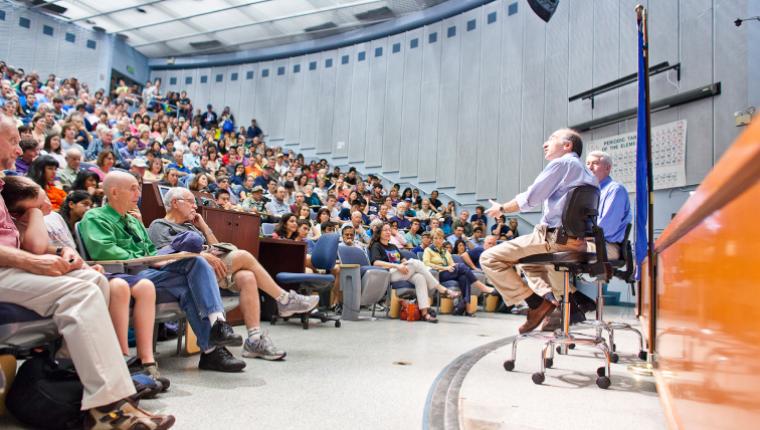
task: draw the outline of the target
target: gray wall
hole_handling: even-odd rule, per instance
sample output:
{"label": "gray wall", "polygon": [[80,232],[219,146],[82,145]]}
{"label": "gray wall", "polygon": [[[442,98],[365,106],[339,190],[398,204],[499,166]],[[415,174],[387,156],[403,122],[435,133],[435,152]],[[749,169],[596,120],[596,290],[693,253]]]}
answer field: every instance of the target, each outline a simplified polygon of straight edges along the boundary
{"label": "gray wall", "polygon": [[[568,96],[636,71],[636,25],[633,7],[642,0],[582,0],[562,3],[548,25],[535,16],[524,1],[499,0],[418,29],[343,48],[314,54],[259,63],[203,69],[153,71],[151,76],[162,77],[167,89],[188,89],[197,107],[210,102],[231,107],[242,125],[255,115],[271,140],[310,154],[328,158],[429,188],[439,188],[466,205],[492,198],[506,200],[529,185],[544,165],[540,144],[556,128],[593,119],[636,106],[636,88],[634,84],[597,96],[593,110],[589,101],[567,102]],[[749,74],[758,74],[758,67],[749,57],[749,22],[737,29],[731,21],[748,13],[748,0],[662,0],[649,2],[651,65],[663,61],[682,64],[681,81],[673,71],[651,77],[651,96],[655,100],[721,80],[722,95],[652,114],[653,126],[685,118],[688,122],[686,168],[687,184],[698,184],[742,129],[734,127],[733,112],[749,106]],[[635,130],[635,119],[585,133],[584,138],[590,140]],[[517,13],[509,15],[509,6],[517,3]],[[194,83],[185,86],[185,76],[191,76]],[[208,76],[206,85],[199,82],[201,74]],[[177,85],[168,85],[170,77],[177,77]],[[223,83],[216,82],[216,74],[223,74]],[[238,73],[238,81],[231,81],[231,73]]]}
{"label": "gray wall", "polygon": [[[5,17],[0,22],[0,58],[11,65],[24,68],[26,72],[37,71],[44,81],[49,73],[54,73],[59,77],[77,76],[80,81],[88,84],[93,91],[100,88],[107,88],[110,82],[111,70],[115,69],[141,83],[145,82],[149,77],[148,59],[121,40],[111,35],[86,29],[24,7],[19,7],[3,2],[0,6],[0,16],[4,11]],[[20,27],[20,18],[27,18],[30,22],[29,28]],[[52,35],[44,34],[45,25],[53,29]],[[73,34],[74,42],[67,41],[67,34]],[[94,49],[87,46],[89,41],[94,42]]]}

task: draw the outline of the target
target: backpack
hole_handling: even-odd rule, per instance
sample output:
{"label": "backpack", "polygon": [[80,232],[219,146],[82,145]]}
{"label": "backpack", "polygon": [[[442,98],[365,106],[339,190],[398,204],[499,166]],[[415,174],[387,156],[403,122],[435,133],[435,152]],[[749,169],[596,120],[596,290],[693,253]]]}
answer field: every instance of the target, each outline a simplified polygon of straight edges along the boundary
{"label": "backpack", "polygon": [[24,362],[20,367],[6,398],[7,409],[12,413],[14,417],[24,424],[35,428],[48,429],[80,429],[83,425],[85,414],[81,409],[82,404],[83,386],[70,360],[54,360],[51,354],[46,353],[42,355],[36,355]]}
{"label": "backpack", "polygon": [[234,130],[234,126],[233,122],[229,119],[227,119],[223,122],[222,129],[225,132],[233,132]]}

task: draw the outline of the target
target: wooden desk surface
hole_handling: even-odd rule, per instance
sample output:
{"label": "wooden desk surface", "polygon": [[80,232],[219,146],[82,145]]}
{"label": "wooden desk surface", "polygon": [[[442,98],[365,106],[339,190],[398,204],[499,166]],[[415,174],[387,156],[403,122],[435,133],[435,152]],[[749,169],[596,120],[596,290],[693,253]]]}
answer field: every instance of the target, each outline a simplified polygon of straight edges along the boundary
{"label": "wooden desk surface", "polygon": [[[258,258],[260,262],[270,275],[275,278],[278,273],[283,272],[305,273],[306,242],[268,238],[261,238],[259,242],[259,254]],[[271,316],[276,310],[276,304],[274,300],[265,294],[261,294],[262,299],[261,316],[261,320],[270,320]]]}
{"label": "wooden desk surface", "polygon": [[258,257],[259,253],[259,240],[261,220],[259,215],[245,212],[231,211],[219,208],[201,207],[199,211],[206,222],[220,242],[226,242],[234,244],[240,249],[250,252],[253,256]]}

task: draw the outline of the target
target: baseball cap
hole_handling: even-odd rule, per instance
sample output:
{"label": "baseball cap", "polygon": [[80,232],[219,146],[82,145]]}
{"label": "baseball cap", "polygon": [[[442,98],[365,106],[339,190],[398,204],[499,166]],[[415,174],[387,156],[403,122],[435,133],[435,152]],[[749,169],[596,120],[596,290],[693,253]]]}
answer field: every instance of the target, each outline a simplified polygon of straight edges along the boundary
{"label": "baseball cap", "polygon": [[185,231],[176,236],[171,243],[163,247],[157,251],[157,255],[166,255],[181,252],[189,252],[200,253],[203,248],[203,238],[197,233],[193,231]]}

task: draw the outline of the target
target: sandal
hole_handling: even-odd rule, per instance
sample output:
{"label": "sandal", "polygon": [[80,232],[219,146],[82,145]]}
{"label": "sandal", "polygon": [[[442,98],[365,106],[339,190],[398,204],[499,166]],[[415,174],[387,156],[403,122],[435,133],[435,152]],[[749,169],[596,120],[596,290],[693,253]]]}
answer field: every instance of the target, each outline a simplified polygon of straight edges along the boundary
{"label": "sandal", "polygon": [[422,316],[422,319],[427,322],[435,324],[439,323],[438,322],[437,318],[436,318],[429,313],[426,313],[426,314]]}
{"label": "sandal", "polygon": [[457,291],[454,291],[450,289],[446,289],[446,291],[445,293],[441,293],[443,297],[447,298],[454,299],[461,296],[461,293]]}

